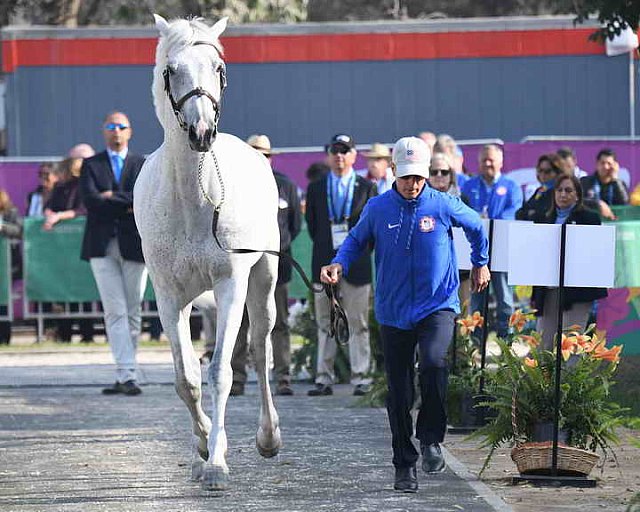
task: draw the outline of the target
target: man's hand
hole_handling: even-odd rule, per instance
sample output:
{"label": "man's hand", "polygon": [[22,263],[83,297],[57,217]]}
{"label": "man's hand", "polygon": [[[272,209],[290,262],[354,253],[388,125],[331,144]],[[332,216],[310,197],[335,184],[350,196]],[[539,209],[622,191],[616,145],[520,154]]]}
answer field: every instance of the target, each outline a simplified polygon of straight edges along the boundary
{"label": "man's hand", "polygon": [[600,212],[601,216],[607,219],[613,220],[617,219],[615,215],[608,204],[602,200],[599,201]]}
{"label": "man's hand", "polygon": [[491,277],[490,271],[486,265],[480,267],[473,267],[471,271],[471,276],[472,292],[476,293],[480,292],[484,290],[488,287]]}
{"label": "man's hand", "polygon": [[100,196],[104,198],[110,198],[113,196],[113,192],[112,190],[108,190],[100,193]]}
{"label": "man's hand", "polygon": [[342,276],[342,265],[338,263],[329,265],[321,267],[320,278],[321,282],[327,284],[337,284]]}

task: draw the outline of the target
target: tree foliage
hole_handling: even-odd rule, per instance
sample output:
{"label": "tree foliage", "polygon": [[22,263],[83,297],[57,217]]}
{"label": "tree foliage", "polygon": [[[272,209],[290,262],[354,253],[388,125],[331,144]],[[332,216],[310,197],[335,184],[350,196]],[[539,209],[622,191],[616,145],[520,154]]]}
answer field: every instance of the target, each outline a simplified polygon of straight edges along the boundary
{"label": "tree foliage", "polygon": [[575,0],[575,11],[577,15],[576,22],[581,23],[590,18],[595,18],[601,23],[603,27],[594,33],[592,37],[599,40],[603,40],[607,38],[611,39],[628,26],[637,31],[640,19],[640,0]]}

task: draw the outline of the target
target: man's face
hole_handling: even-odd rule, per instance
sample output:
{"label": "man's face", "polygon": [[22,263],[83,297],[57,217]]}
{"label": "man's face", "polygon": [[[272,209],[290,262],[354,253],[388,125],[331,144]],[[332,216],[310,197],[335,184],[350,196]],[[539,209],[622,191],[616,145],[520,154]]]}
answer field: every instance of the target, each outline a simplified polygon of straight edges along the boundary
{"label": "man's face", "polygon": [[480,172],[484,178],[494,179],[497,174],[501,171],[503,163],[503,157],[501,152],[493,148],[489,148],[481,152],[479,161],[480,167]]}
{"label": "man's face", "polygon": [[127,116],[122,113],[117,112],[108,116],[103,125],[103,134],[107,147],[115,152],[119,152],[128,147],[128,142],[131,138],[132,132]]}
{"label": "man's face", "polygon": [[596,166],[597,173],[601,181],[608,182],[615,178],[619,167],[618,163],[613,156],[608,156],[602,155],[598,160]]}
{"label": "man's face", "polygon": [[417,198],[424,186],[426,181],[425,177],[414,175],[408,175],[410,176],[401,177],[396,179],[396,186],[397,190],[404,198],[409,200]]}
{"label": "man's face", "polygon": [[355,149],[350,148],[343,144],[333,144],[329,149],[329,165],[332,171],[339,174],[346,172],[351,168],[355,162],[357,153]]}
{"label": "man's face", "polygon": [[388,166],[388,158],[367,158],[367,168],[370,175],[376,180],[385,179]]}
{"label": "man's face", "polygon": [[563,173],[569,175],[573,174],[575,168],[577,164],[576,160],[570,156],[566,156],[568,157],[558,159],[561,166]]}

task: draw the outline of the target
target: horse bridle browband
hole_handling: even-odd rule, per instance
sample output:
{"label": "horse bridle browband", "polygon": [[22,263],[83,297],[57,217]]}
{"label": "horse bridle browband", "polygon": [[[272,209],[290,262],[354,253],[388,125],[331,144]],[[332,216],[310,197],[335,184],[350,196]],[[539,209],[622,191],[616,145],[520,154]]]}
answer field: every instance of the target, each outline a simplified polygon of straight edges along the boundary
{"label": "horse bridle browband", "polygon": [[[175,100],[171,91],[170,76],[173,72],[168,65],[163,72],[164,84],[164,89],[171,103],[172,108],[179,125],[184,131],[188,131],[188,126],[184,119],[181,109],[186,101],[192,97],[196,97],[205,96],[210,99],[213,105],[215,113],[215,125],[217,125],[220,115],[220,102],[214,98],[212,94],[207,91],[203,88],[199,86],[186,93],[179,100]],[[226,72],[224,66],[220,68],[220,99],[222,99],[222,95],[227,85]],[[191,46],[204,45],[212,46],[220,55],[220,52],[216,45],[207,41],[200,40],[193,42]]]}

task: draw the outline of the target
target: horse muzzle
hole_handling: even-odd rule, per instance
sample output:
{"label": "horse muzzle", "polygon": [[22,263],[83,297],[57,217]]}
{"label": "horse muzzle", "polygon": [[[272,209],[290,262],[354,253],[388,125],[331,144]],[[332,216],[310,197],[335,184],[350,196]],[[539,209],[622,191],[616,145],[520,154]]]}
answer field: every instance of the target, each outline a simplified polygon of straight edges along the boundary
{"label": "horse muzzle", "polygon": [[217,125],[212,128],[207,128],[203,130],[192,126],[189,127],[188,133],[189,143],[192,150],[199,152],[205,152],[209,151],[217,135]]}

